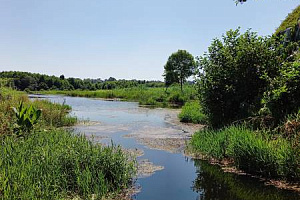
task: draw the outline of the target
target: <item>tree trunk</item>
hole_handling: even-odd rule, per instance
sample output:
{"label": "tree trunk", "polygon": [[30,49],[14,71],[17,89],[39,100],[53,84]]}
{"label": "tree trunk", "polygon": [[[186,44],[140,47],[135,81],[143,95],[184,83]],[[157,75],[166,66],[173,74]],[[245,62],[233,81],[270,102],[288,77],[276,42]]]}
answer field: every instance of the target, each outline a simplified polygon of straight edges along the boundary
{"label": "tree trunk", "polygon": [[180,79],[181,91],[182,93],[183,91],[183,79]]}

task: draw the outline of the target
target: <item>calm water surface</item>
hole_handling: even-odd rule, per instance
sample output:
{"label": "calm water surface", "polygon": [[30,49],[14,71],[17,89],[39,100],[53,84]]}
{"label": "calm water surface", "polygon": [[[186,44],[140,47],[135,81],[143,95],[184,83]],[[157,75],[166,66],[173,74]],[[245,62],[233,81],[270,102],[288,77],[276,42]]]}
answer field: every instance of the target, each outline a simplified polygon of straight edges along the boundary
{"label": "calm water surface", "polygon": [[94,99],[74,97],[54,96],[46,95],[38,97],[46,98],[53,102],[64,103],[72,106],[72,115],[76,116],[80,119],[86,119],[99,122],[111,128],[107,129],[101,129],[97,131],[82,127],[76,130],[88,134],[101,135],[105,132],[110,131],[110,138],[101,140],[102,143],[110,143],[111,139],[115,144],[119,144],[126,148],[136,148],[144,150],[144,155],[138,159],[148,159],[156,165],[164,166],[163,170],[155,172],[152,176],[138,179],[136,184],[141,187],[141,192],[132,197],[135,200],[253,200],[296,200],[300,199],[299,195],[291,191],[281,190],[271,186],[266,186],[259,180],[245,176],[240,176],[228,173],[224,173],[218,166],[211,165],[204,161],[198,160],[193,160],[178,153],[170,153],[165,151],[150,149],[136,142],[135,138],[124,138],[123,136],[138,130],[143,127],[150,127],[163,128],[173,126],[166,122],[166,118],[168,114],[165,109],[151,109],[138,107],[138,103],[113,101],[106,101]]}

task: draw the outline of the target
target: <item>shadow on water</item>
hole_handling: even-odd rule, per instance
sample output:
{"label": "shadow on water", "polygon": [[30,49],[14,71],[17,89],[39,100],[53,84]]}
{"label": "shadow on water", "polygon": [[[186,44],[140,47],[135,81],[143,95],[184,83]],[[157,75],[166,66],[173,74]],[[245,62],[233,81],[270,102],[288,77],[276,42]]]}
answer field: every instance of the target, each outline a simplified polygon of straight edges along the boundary
{"label": "shadow on water", "polygon": [[285,190],[278,189],[273,186],[267,186],[262,182],[256,178],[252,178],[246,175],[239,175],[231,173],[227,173],[223,172],[219,166],[210,164],[206,161],[199,160],[195,160],[194,164],[196,168],[197,177],[194,181],[192,187],[194,191],[200,194],[198,199],[201,200],[299,200],[300,198],[298,193]]}

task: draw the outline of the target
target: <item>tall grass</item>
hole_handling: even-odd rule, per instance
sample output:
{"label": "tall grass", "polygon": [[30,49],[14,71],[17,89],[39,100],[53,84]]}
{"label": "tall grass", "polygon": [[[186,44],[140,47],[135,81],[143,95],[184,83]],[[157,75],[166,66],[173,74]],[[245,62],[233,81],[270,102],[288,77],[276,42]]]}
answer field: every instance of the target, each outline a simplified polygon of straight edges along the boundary
{"label": "tall grass", "polygon": [[208,129],[200,131],[194,134],[190,142],[190,147],[194,153],[201,153],[205,155],[219,159],[230,158],[234,159],[236,166],[241,169],[249,173],[261,175],[274,178],[283,178],[295,180],[299,180],[300,174],[300,170],[299,165],[300,161],[299,156],[299,150],[292,146],[291,142],[279,136],[275,139],[268,134],[262,131],[256,132],[242,126],[232,126],[218,130],[210,130]]}
{"label": "tall grass", "polygon": [[174,86],[167,89],[163,88],[136,87],[131,88],[119,89],[108,90],[86,91],[77,90],[69,91],[39,91],[39,93],[48,94],[60,94],[70,96],[74,96],[94,98],[119,98],[125,100],[134,101],[138,101],[142,105],[149,105],[162,107],[175,106],[182,106],[186,102],[191,100],[195,100],[197,97],[197,92],[194,86],[185,85],[182,93],[179,86]]}
{"label": "tall grass", "polygon": [[[71,125],[75,123],[77,119],[68,115],[71,107],[66,105],[55,104],[48,101],[40,100],[30,101],[24,93],[15,91],[8,88],[0,88],[0,199],[70,199],[74,197],[79,197],[83,199],[100,199],[105,196],[112,193],[118,193],[131,184],[131,179],[135,171],[135,160],[129,157],[117,146],[105,147],[95,144],[88,140],[83,136],[76,135],[59,128],[60,126]],[[29,133],[20,137],[15,133],[14,128],[16,120],[12,108],[17,106],[21,100],[25,106],[32,105],[36,108],[42,109],[42,116]]]}
{"label": "tall grass", "polygon": [[119,147],[103,147],[92,143],[82,136],[75,136],[71,133],[60,130],[53,130],[48,132],[42,131],[35,131],[27,137],[22,139],[10,136],[0,138],[0,199],[58,199],[77,196],[87,199],[92,196],[100,198],[112,192],[118,192],[128,186],[131,182],[131,178],[134,172],[134,163],[123,153]]}
{"label": "tall grass", "polygon": [[191,101],[193,102],[188,102],[183,106],[181,111],[179,115],[178,116],[181,122],[194,123],[196,124],[205,123],[207,122],[207,118],[205,114],[203,113],[199,102],[197,101]]}
{"label": "tall grass", "polygon": [[58,127],[65,126],[69,126],[74,124],[77,122],[77,118],[67,114],[71,111],[71,107],[67,105],[55,104],[45,100],[40,100],[30,101],[25,93],[13,90],[9,88],[3,87],[0,90],[0,135],[11,133],[13,132],[15,119],[15,115],[11,107],[18,107],[19,102],[23,102],[25,106],[33,105],[35,107],[42,110],[42,114],[41,119],[38,124],[38,126]]}

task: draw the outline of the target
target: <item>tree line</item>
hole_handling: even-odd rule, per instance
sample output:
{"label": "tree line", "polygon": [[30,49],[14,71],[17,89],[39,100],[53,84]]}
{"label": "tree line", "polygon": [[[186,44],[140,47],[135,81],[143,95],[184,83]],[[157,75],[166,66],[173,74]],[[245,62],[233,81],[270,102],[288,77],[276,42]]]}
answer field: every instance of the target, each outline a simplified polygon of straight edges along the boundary
{"label": "tree line", "polygon": [[24,72],[14,71],[5,71],[0,73],[0,79],[4,80],[5,78],[7,84],[12,87],[22,91],[26,90],[30,91],[51,90],[92,90],[105,89],[103,90],[112,89],[127,88],[140,86],[151,87],[163,87],[164,83],[160,81],[133,80],[116,80],[115,78],[111,77],[107,79],[103,80],[99,79],[88,79],[72,78],[74,77],[65,78],[64,74],[59,77],[46,75],[37,73]]}

